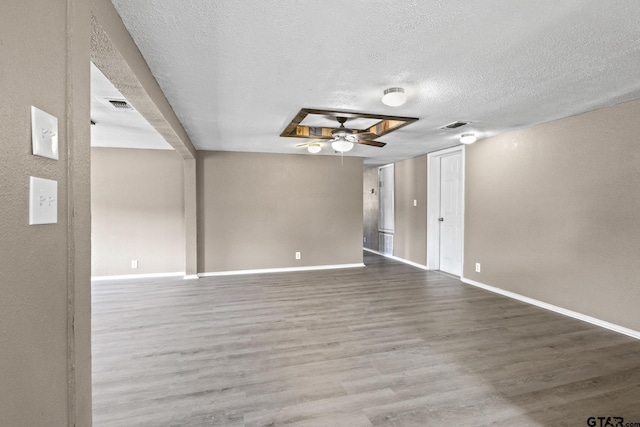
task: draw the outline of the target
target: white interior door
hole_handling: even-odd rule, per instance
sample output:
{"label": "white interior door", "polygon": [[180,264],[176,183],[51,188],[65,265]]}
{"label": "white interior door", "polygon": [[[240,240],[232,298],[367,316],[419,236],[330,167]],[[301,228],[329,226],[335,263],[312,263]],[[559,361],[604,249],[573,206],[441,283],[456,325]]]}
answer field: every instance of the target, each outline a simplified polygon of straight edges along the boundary
{"label": "white interior door", "polygon": [[463,213],[462,156],[460,152],[452,155],[440,157],[440,217],[438,218],[440,225],[440,270],[452,274],[460,276],[462,272]]}

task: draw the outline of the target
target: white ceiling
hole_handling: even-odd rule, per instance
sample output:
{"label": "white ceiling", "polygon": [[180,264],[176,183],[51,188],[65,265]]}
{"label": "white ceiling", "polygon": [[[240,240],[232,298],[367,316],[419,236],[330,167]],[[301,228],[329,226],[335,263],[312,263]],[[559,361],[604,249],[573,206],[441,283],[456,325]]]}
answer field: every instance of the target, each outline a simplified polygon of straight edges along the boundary
{"label": "white ceiling", "polygon": [[121,147],[143,149],[159,149],[174,150],[162,137],[142,116],[136,109],[126,110],[118,110],[110,104],[108,100],[125,100],[124,96],[120,93],[102,72],[92,63],[91,68],[91,119],[97,124],[91,127],[91,147]]}
{"label": "white ceiling", "polygon": [[[640,2],[636,0],[603,1],[599,0],[536,0],[509,2],[502,0],[452,1],[436,0],[325,0],[319,1],[271,0],[267,1],[231,0],[112,0],[189,136],[197,149],[289,153],[304,153],[304,149],[294,147],[302,140],[278,136],[301,108],[340,109],[382,114],[417,117],[421,120],[379,139],[388,143],[384,148],[358,146],[348,154],[365,157],[368,164],[381,164],[411,157],[457,144],[458,135],[475,130],[482,138],[640,97]],[[379,102],[384,88],[402,86],[409,96],[406,104],[394,109]],[[437,128],[457,120],[472,121],[471,125],[445,132]]]}

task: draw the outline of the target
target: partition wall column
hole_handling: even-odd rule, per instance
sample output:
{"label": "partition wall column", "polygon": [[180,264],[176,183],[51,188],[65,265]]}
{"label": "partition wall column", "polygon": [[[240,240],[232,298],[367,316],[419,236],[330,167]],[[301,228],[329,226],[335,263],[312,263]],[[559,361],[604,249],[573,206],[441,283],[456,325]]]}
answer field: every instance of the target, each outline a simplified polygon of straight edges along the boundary
{"label": "partition wall column", "polygon": [[184,209],[185,231],[185,278],[193,279],[197,278],[198,269],[197,260],[198,256],[197,251],[197,207],[196,174],[196,158],[187,158],[183,160],[184,169]]}

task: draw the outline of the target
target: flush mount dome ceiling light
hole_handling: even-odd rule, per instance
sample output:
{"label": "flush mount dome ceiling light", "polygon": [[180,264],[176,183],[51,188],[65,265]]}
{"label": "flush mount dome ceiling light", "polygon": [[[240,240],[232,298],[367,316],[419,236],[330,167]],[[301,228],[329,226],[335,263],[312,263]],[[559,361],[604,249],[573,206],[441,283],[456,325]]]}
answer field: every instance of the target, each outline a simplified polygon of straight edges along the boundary
{"label": "flush mount dome ceiling light", "polygon": [[394,107],[403,105],[406,101],[406,95],[404,89],[397,87],[392,87],[394,88],[389,88],[385,90],[382,98],[382,101],[385,105]]}
{"label": "flush mount dome ceiling light", "polygon": [[469,133],[461,135],[460,140],[461,143],[466,144],[471,144],[475,142],[476,142],[477,138],[475,134]]}

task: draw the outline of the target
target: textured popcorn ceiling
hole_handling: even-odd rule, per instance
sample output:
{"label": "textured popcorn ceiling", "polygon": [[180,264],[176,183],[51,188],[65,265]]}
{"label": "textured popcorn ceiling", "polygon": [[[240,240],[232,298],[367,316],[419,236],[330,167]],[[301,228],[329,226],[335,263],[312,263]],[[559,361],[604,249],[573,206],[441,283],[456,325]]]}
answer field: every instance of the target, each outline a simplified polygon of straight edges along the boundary
{"label": "textured popcorn ceiling", "polygon": [[[338,0],[189,0],[112,0],[196,148],[208,150],[302,153],[296,138],[282,138],[278,135],[301,108],[336,109],[414,117],[421,120],[384,137],[386,148],[358,146],[348,155],[363,156],[370,165],[404,159],[458,144],[458,135],[476,130],[481,138],[525,127],[640,97],[640,2],[636,0],[603,1],[599,0],[464,1]],[[405,105],[395,108],[384,106],[380,100],[385,87],[403,86],[409,98]],[[458,119],[473,123],[455,130],[443,131],[437,128]]]}

